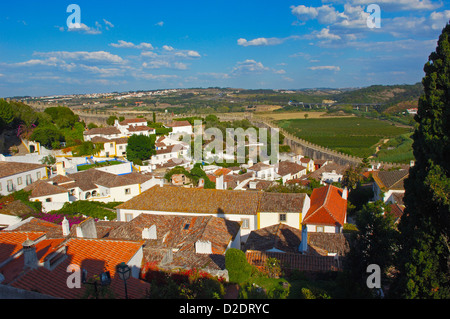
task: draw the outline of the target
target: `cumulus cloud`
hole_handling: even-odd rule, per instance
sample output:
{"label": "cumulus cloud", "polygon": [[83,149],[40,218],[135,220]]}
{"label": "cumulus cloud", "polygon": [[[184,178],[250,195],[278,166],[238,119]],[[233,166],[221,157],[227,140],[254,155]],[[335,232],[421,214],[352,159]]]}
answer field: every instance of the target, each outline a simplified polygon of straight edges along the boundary
{"label": "cumulus cloud", "polygon": [[340,71],[340,67],[338,66],[315,66],[307,68],[314,71],[317,70],[325,70],[336,71]]}
{"label": "cumulus cloud", "polygon": [[75,51],[71,52],[67,51],[55,51],[53,52],[37,52],[33,54],[36,56],[40,56],[44,57],[57,58],[65,61],[69,60],[87,61],[94,62],[123,63],[124,61],[120,56],[104,51],[91,51],[93,52],[85,51]]}
{"label": "cumulus cloud", "polygon": [[134,44],[135,43],[125,41],[123,40],[119,40],[118,43],[111,43],[110,46],[117,48],[127,48],[152,50],[154,49],[152,45],[149,43],[147,43],[143,42],[138,45]]}
{"label": "cumulus cloud", "polygon": [[300,39],[300,36],[288,36],[290,37],[282,38],[275,38],[277,37],[267,38],[263,37],[254,39],[249,41],[245,38],[241,38],[237,40],[237,44],[244,47],[251,46],[267,46],[278,45],[283,43],[288,40],[293,39]]}
{"label": "cumulus cloud", "polygon": [[237,62],[231,73],[234,74],[241,74],[256,73],[260,73],[260,72],[269,70],[269,68],[264,66],[261,62],[258,62],[252,59],[247,59],[247,60],[239,62]]}

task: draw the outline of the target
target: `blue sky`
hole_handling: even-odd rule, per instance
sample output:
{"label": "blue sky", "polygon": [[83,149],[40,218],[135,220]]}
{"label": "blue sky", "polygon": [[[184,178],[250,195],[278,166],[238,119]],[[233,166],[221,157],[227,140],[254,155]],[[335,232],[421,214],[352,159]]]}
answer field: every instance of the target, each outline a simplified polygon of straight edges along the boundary
{"label": "blue sky", "polygon": [[[136,0],[120,1],[18,1],[0,1],[0,96],[36,96],[171,88],[218,87],[289,89],[328,87],[336,88],[369,86],[375,84],[412,84],[422,80],[423,66],[431,52],[435,50],[437,38],[450,18],[450,3],[439,0],[379,0],[255,1],[251,0],[169,1]],[[369,28],[367,8],[370,4],[377,4],[381,10],[381,28]],[[66,10],[70,4],[78,4],[81,14],[80,28],[68,29],[67,20],[71,13]]]}

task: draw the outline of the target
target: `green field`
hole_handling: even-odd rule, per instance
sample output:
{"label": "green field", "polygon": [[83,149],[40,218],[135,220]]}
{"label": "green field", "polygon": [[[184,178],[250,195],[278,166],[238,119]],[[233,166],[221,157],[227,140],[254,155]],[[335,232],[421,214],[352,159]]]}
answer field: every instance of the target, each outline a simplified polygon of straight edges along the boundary
{"label": "green field", "polygon": [[[347,154],[363,158],[371,156],[376,153],[376,146],[382,145],[383,157],[391,162],[409,162],[410,155],[402,157],[402,153],[409,153],[411,144],[404,140],[398,140],[394,138],[410,133],[412,129],[395,126],[387,122],[371,119],[354,117],[352,118],[295,119],[289,120],[282,120],[277,122],[278,126],[284,129],[288,132],[300,138],[315,144],[326,147]],[[383,141],[386,139],[395,139],[396,144],[384,149]],[[401,145],[400,153],[396,148]]]}

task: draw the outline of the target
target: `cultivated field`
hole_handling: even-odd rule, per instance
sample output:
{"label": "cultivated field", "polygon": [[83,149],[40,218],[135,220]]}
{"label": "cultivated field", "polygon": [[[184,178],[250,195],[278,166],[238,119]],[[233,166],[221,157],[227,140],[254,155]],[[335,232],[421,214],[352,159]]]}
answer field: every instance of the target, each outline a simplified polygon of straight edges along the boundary
{"label": "cultivated field", "polygon": [[[377,150],[377,146],[384,145],[386,139],[394,139],[401,135],[410,133],[410,129],[406,128],[398,127],[383,121],[357,117],[335,118],[330,118],[317,118],[280,120],[276,122],[280,127],[292,134],[310,142],[351,155],[363,158],[373,156]],[[401,157],[395,147],[388,150],[382,146],[384,158],[389,158],[389,152],[395,153],[402,162],[406,161],[409,156]],[[411,150],[405,148],[400,152],[408,152]]]}
{"label": "cultivated field", "polygon": [[353,115],[346,115],[342,114],[330,115],[325,112],[310,112],[304,111],[306,112],[281,112],[279,113],[275,112],[259,113],[255,113],[255,117],[265,118],[271,120],[277,121],[282,120],[301,119],[305,119],[306,114],[308,119],[327,118],[347,118],[355,116]]}

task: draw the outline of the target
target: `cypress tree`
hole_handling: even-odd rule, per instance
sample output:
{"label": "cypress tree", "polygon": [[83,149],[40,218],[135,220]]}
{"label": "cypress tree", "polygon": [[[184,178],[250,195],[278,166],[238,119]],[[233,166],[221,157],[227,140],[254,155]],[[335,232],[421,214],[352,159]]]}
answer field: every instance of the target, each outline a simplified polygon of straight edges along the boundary
{"label": "cypress tree", "polygon": [[450,25],[447,24],[439,38],[436,51],[430,54],[428,62],[424,66],[425,75],[422,81],[424,92],[419,99],[418,113],[415,117],[416,127],[413,136],[413,150],[416,161],[414,166],[410,168],[410,173],[405,183],[405,195],[404,200],[406,208],[399,225],[400,237],[397,267],[399,271],[396,284],[391,287],[394,296],[401,298],[450,298],[450,261],[449,257],[450,183]]}

